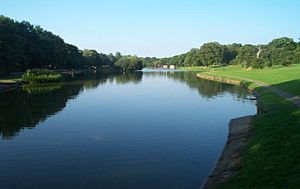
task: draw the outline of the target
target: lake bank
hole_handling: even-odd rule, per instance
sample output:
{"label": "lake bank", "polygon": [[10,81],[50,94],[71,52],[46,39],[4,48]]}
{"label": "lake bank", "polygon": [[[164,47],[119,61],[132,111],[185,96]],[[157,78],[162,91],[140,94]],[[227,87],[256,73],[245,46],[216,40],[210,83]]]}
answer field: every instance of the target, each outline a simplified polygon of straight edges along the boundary
{"label": "lake bank", "polygon": [[[248,144],[250,135],[252,134],[251,120],[254,118],[253,114],[248,116],[241,117],[239,118],[231,119],[228,126],[229,129],[227,141],[225,145],[222,153],[220,157],[217,161],[210,174],[207,179],[201,187],[201,189],[208,189],[215,188],[220,184],[225,182],[232,177],[237,174],[237,172],[241,169],[242,165],[241,163],[242,159],[242,153],[246,148]],[[238,80],[224,77],[211,75],[207,75],[199,73],[195,75],[201,79],[213,81],[245,87],[243,80]],[[253,90],[249,89],[251,92],[255,92]],[[260,110],[259,106],[257,109]]]}
{"label": "lake bank", "polygon": [[[290,99],[273,89],[277,89],[293,96],[299,95],[299,89],[297,88],[299,81],[299,66],[295,65],[285,68],[280,68],[256,70],[246,70],[236,67],[222,67],[215,69],[208,69],[196,75],[203,79],[243,86],[252,91],[258,96],[258,113],[253,119],[252,124],[255,132],[250,136],[248,145],[242,154],[242,168],[232,177],[214,186],[217,188],[254,188],[258,187],[288,188],[292,188],[299,185],[300,181],[294,178],[299,178],[299,167],[294,165],[299,165],[298,156],[300,152],[298,147],[300,130],[298,126],[300,111],[297,102],[297,98]],[[257,82],[266,83],[267,86],[261,85]],[[281,77],[288,73],[287,77]],[[260,114],[261,111],[265,114]]]}
{"label": "lake bank", "polygon": [[228,137],[222,153],[210,175],[205,182],[201,188],[202,189],[208,189],[216,187],[219,184],[227,180],[231,177],[234,176],[241,167],[242,152],[248,144],[248,140],[252,132],[251,121],[254,116],[245,116],[243,117],[237,118],[230,120],[229,127]]}
{"label": "lake bank", "polygon": [[[119,73],[115,70],[88,70],[84,69],[86,70],[59,70],[54,72],[57,73],[61,75],[62,77],[62,79],[60,81],[39,83],[40,82],[34,83],[30,83],[31,86],[31,84],[38,84],[57,83],[63,83],[63,82],[75,80],[81,77],[83,77],[89,75],[105,74],[104,75]],[[25,82],[23,78],[22,79],[22,74],[19,74],[19,75],[0,78],[0,92],[3,92],[21,87],[25,84],[29,84],[29,83]]]}

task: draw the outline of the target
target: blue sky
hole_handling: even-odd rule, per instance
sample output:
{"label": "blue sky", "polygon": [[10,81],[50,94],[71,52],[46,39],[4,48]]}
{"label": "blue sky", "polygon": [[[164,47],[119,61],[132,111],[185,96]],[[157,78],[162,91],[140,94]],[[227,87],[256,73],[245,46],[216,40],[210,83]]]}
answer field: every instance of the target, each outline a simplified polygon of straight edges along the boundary
{"label": "blue sky", "polygon": [[274,38],[284,36],[291,37],[298,41],[300,37],[300,0],[294,0],[173,0],[78,0],[1,0],[0,13],[19,21],[26,20],[35,25],[40,25],[44,28],[62,37],[67,42],[76,45],[81,49],[88,48],[106,53],[119,51],[123,54],[129,54],[141,56],[149,56],[164,57],[183,53],[194,47],[200,47],[204,42],[216,41],[227,44],[232,42],[259,44],[268,42]]}

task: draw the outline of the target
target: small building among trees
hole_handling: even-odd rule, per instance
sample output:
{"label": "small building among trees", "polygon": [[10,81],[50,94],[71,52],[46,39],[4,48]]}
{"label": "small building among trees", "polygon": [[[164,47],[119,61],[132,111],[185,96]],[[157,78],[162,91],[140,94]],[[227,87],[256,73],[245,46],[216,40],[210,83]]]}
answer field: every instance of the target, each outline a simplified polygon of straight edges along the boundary
{"label": "small building among trees", "polygon": [[169,69],[176,69],[176,66],[175,65],[171,65],[170,64]]}

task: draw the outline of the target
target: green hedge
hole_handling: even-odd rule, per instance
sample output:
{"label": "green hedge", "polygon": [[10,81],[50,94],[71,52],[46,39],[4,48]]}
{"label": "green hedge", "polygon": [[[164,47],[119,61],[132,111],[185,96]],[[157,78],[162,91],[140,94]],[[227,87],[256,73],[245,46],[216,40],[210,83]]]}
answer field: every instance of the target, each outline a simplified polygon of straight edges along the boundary
{"label": "green hedge", "polygon": [[32,70],[28,70],[23,74],[22,78],[24,82],[29,83],[47,83],[58,82],[62,80],[62,74],[53,71],[41,69],[34,69]]}

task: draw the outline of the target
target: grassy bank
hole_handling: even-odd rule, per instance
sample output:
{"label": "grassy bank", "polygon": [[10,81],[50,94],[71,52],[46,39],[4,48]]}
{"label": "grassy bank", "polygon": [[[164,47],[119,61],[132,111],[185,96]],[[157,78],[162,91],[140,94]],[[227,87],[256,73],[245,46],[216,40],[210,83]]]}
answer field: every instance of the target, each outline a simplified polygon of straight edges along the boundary
{"label": "grassy bank", "polygon": [[[251,82],[248,87],[257,91],[259,95],[259,104],[266,109],[267,113],[256,115],[252,123],[254,129],[254,133],[250,140],[247,150],[243,154],[242,166],[237,175],[225,183],[221,184],[218,188],[296,188],[300,187],[300,108],[291,102],[286,100],[267,89],[259,86]],[[266,83],[278,88],[293,95],[300,95],[300,65],[293,65],[289,67],[282,67],[268,68],[260,70],[245,70],[237,66],[229,67],[207,68],[201,72],[201,74],[217,76],[234,79],[240,81],[249,79]]]}
{"label": "grassy bank", "polygon": [[293,95],[300,95],[300,65],[292,65],[288,67],[281,67],[281,66],[269,68],[262,69],[248,70],[243,69],[238,66],[221,67],[215,68],[208,68],[204,70],[206,74],[210,75],[230,77],[243,80],[245,78],[263,82],[269,84],[289,93]]}

